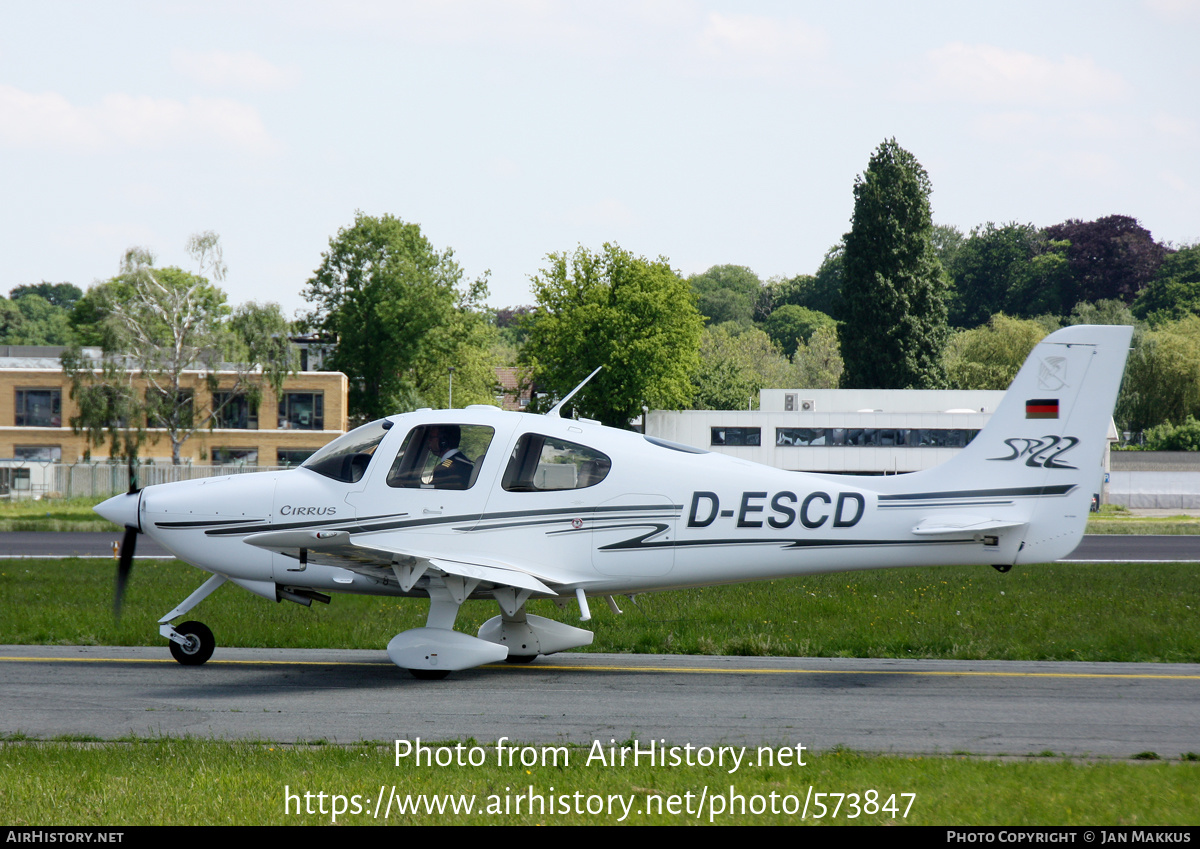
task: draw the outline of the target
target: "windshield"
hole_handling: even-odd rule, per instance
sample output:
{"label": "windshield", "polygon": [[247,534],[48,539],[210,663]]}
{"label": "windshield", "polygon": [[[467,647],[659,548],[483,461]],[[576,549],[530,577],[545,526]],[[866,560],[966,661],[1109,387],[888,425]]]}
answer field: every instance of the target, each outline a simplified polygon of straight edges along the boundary
{"label": "windshield", "polygon": [[383,419],[362,426],[329,443],[304,462],[301,467],[341,482],[352,483],[359,481],[366,472],[375,450],[393,424],[390,420]]}

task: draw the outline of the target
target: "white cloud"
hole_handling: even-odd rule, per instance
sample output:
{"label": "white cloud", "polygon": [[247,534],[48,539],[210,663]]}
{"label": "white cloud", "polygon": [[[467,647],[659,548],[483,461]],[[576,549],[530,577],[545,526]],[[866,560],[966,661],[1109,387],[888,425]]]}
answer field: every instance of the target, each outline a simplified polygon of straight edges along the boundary
{"label": "white cloud", "polygon": [[927,64],[925,78],[909,84],[910,94],[920,99],[944,99],[963,100],[975,103],[1003,103],[1049,105],[1068,105],[1080,102],[1106,101],[1121,97],[1130,91],[1130,86],[1119,74],[1100,68],[1089,58],[1068,55],[1057,61],[1040,56],[987,45],[971,45],[955,42],[929,52],[926,56]]}
{"label": "white cloud", "polygon": [[1200,21],[1200,0],[1145,0],[1145,5],[1155,14],[1171,23]]}
{"label": "white cloud", "polygon": [[1042,112],[1027,110],[986,112],[971,120],[970,127],[973,133],[980,138],[994,142],[1017,143],[1029,143],[1034,140],[1075,139],[1089,140],[1128,138],[1133,128],[1105,114],[1084,111],[1058,112]]}
{"label": "white cloud", "polygon": [[1161,137],[1171,141],[1191,144],[1197,140],[1197,125],[1196,121],[1161,111],[1152,118],[1151,125],[1155,132]]}
{"label": "white cloud", "polygon": [[824,31],[795,19],[783,19],[752,15],[727,15],[713,12],[708,15],[695,41],[696,52],[709,63],[709,70],[722,70],[744,76],[767,77],[780,75],[796,67],[825,57],[828,51],[828,39]]}
{"label": "white cloud", "polygon": [[185,101],[117,93],[107,95],[95,106],[77,106],[56,92],[34,94],[0,84],[0,142],[15,147],[52,147],[82,149],[135,148],[159,148],[184,144],[214,144],[250,152],[265,152],[275,147],[257,111],[251,106],[232,100],[216,98],[192,98]]}
{"label": "white cloud", "polygon": [[172,52],[172,64],[176,71],[188,78],[208,86],[256,91],[269,91],[287,88],[295,84],[300,78],[299,70],[293,67],[281,67],[252,52],[225,52],[221,51],[201,52],[177,49]]}
{"label": "white cloud", "polygon": [[1168,170],[1164,170],[1159,173],[1159,179],[1162,184],[1176,194],[1181,195],[1189,195],[1194,194],[1193,188],[1188,178],[1185,177],[1176,171]]}

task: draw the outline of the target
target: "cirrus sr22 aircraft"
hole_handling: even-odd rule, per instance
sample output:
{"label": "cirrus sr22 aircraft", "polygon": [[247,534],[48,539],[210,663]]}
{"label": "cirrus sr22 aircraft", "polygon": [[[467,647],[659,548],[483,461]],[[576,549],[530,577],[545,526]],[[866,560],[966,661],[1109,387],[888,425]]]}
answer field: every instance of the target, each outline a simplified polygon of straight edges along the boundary
{"label": "cirrus sr22 aircraft", "polygon": [[[1070,554],[1082,536],[1093,492],[1099,491],[1107,433],[1132,334],[1129,327],[1075,326],[1055,332],[1037,345],[984,429],[953,459],[933,469],[889,477],[812,474],[780,470],[588,422],[518,413],[479,406],[446,411],[424,410],[371,422],[328,444],[295,470],[213,478],[152,486],[109,499],[95,509],[127,530],[118,577],[118,604],[139,532],[212,576],[158,623],[177,661],[203,664],[216,646],[211,630],[196,621],[171,625],[227,580],[270,601],[329,602],[331,592],[429,598],[427,625],[395,635],[386,648],[391,661],[425,679],[499,660],[518,662],[592,643],[593,632],[525,612],[530,598],[575,599],[582,620],[589,620],[589,598],[604,598],[615,609],[614,595],[860,569],[977,563],[1000,568],[1051,561]],[[453,630],[458,609],[470,599],[496,602],[500,612],[473,635]]]}

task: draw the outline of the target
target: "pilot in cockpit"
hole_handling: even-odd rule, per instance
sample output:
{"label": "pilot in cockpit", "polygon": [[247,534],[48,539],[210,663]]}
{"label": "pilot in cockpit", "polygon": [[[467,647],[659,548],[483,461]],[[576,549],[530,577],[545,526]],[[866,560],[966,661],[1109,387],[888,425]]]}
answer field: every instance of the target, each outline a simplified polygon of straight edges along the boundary
{"label": "pilot in cockpit", "polygon": [[428,452],[423,468],[421,479],[422,485],[438,489],[468,489],[474,467],[474,463],[460,450],[461,430],[458,425],[439,425],[429,428],[425,446]]}

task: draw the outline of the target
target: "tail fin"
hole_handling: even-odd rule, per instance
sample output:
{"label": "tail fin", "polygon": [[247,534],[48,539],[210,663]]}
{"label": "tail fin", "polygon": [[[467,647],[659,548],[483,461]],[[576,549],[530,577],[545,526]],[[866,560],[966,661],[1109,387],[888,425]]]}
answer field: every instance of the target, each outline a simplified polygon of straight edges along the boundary
{"label": "tail fin", "polygon": [[985,428],[952,460],[936,468],[910,476],[922,489],[995,495],[997,502],[1011,498],[1014,505],[1019,504],[1025,533],[1016,563],[1043,562],[1064,557],[1077,546],[1084,531],[1092,494],[1100,492],[1107,435],[1132,335],[1130,326],[1077,326],[1061,329],[1043,339],[1031,353]]}

